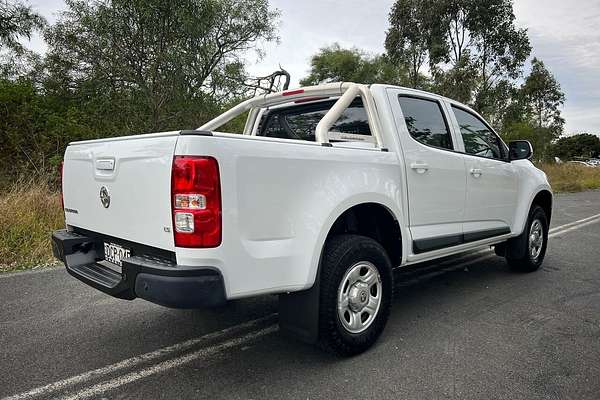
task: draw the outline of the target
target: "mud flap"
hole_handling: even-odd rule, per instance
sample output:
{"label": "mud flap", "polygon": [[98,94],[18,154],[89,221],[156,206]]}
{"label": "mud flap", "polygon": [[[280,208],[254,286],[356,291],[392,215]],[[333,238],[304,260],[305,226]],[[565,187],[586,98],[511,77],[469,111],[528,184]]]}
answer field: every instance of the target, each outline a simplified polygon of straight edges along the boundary
{"label": "mud flap", "polygon": [[320,290],[319,277],[318,275],[313,287],[307,290],[279,295],[279,324],[281,332],[288,336],[292,337],[306,343],[313,344],[317,342],[319,329],[319,304]]}
{"label": "mud flap", "polygon": [[527,236],[527,232],[528,228],[526,226],[525,231],[520,235],[518,237],[512,238],[507,241],[506,250],[506,254],[505,252],[507,258],[516,259],[520,259],[526,256],[527,252],[527,243],[528,245]]}
{"label": "mud flap", "polygon": [[502,257],[506,257],[506,250],[507,244],[506,242],[502,242],[495,245],[494,246],[494,250],[496,255]]}

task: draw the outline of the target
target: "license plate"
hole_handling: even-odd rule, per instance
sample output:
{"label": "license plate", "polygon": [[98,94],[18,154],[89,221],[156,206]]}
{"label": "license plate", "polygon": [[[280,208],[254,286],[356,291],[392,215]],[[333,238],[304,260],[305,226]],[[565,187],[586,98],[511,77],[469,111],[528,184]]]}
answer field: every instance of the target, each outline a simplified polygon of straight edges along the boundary
{"label": "license plate", "polygon": [[119,245],[112,243],[104,243],[104,248],[105,260],[112,263],[122,267],[122,260],[130,256],[131,255],[130,250],[123,247]]}

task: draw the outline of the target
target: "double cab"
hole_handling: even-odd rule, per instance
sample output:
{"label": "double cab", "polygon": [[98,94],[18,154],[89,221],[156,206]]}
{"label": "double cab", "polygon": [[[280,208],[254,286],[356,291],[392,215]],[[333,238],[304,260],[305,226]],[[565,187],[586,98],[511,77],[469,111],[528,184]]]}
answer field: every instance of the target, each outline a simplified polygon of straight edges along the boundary
{"label": "double cab", "polygon": [[[280,304],[279,320],[282,330],[344,356],[363,352],[376,341],[388,320],[393,292],[395,269],[491,245],[516,270],[528,272],[538,269],[545,256],[553,197],[545,174],[531,163],[532,147],[526,140],[506,144],[479,114],[465,105],[439,95],[406,88],[379,84],[332,83],[263,95],[243,102],[197,129],[74,142],[67,147],[64,158],[62,188],[66,228],[52,233],[53,251],[72,276],[105,293],[123,299],[140,298],[169,307],[188,308],[215,306],[232,299],[278,293]],[[247,119],[242,132],[228,133],[218,130],[237,117]]]}

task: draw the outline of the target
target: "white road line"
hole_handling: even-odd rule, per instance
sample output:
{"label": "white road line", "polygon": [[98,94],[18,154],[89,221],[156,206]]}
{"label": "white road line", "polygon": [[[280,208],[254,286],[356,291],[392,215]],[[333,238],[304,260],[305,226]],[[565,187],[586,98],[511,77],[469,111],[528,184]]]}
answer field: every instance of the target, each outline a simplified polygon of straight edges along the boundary
{"label": "white road line", "polygon": [[567,228],[552,232],[552,229],[550,232],[549,237],[559,236],[559,235],[575,230],[579,229],[586,226],[594,224],[600,222],[600,215],[594,219],[589,219],[585,222],[579,224],[579,225],[567,227]]}
{"label": "white road line", "polygon": [[[2,399],[3,400],[24,400],[54,392],[60,389],[78,384],[107,375],[122,369],[134,367],[142,363],[151,361],[178,352],[185,351],[198,344],[228,334],[237,334],[239,330],[249,329],[278,315],[274,313],[268,316],[250,321],[183,342],[166,347],[147,353],[129,358],[113,364],[83,373],[78,375]],[[82,399],[91,397],[103,392],[143,378],[181,365],[194,360],[211,355],[253,339],[277,331],[277,325],[272,325],[259,331],[251,331],[242,336],[234,338],[220,344],[201,349],[186,355],[161,362],[152,366],[100,383],[70,397],[67,399]],[[596,223],[600,222],[600,213],[586,218],[550,229],[549,237],[553,237]],[[458,268],[476,263],[495,255],[491,253],[453,266]],[[486,249],[464,255],[470,256],[491,251]]]}
{"label": "white road line", "polygon": [[274,313],[262,318],[253,320],[192,339],[169,346],[137,356],[132,357],[104,367],[93,370],[62,380],[2,399],[3,400],[23,400],[32,398],[54,392],[65,387],[74,385],[107,375],[122,369],[134,367],[139,364],[172,354],[176,352],[184,351],[200,343],[214,339],[227,334],[236,334],[245,329],[252,328],[278,315]]}
{"label": "white road line", "polygon": [[565,229],[594,219],[600,218],[600,213],[599,213],[586,218],[585,218],[569,223],[550,229],[549,232],[550,234],[559,230]]}
{"label": "white road line", "polygon": [[159,373],[178,367],[189,362],[207,357],[223,351],[230,348],[238,346],[252,340],[277,331],[279,327],[275,324],[258,331],[250,332],[242,336],[227,341],[214,346],[207,347],[191,353],[162,362],[140,370],[131,372],[127,374],[98,384],[67,397],[61,398],[64,400],[78,400],[87,399],[98,395],[105,392],[147,377]]}

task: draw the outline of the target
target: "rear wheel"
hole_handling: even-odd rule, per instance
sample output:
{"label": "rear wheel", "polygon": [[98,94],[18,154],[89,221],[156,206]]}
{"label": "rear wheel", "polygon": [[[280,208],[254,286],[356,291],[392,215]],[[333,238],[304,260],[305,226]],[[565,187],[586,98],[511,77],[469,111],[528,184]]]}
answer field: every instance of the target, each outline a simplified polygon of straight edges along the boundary
{"label": "rear wheel", "polygon": [[393,289],[391,264],[385,250],[379,243],[370,238],[357,235],[341,235],[331,238],[326,244],[321,267],[319,333],[320,346],[337,354],[346,356],[361,353],[374,344],[385,327],[390,311]]}
{"label": "rear wheel", "polygon": [[548,238],[548,226],[547,217],[544,211],[540,206],[534,205],[530,211],[524,232],[518,237],[509,241],[506,256],[509,265],[515,270],[523,272],[532,272],[537,270],[541,265],[545,256]]}

